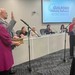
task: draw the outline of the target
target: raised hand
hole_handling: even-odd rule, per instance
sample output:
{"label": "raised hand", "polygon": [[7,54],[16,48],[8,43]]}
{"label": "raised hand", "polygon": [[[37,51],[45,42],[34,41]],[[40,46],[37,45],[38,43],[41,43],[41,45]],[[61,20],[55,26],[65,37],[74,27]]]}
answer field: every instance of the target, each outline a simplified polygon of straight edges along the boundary
{"label": "raised hand", "polygon": [[12,11],[11,13],[11,19],[15,20],[14,19],[14,16]]}

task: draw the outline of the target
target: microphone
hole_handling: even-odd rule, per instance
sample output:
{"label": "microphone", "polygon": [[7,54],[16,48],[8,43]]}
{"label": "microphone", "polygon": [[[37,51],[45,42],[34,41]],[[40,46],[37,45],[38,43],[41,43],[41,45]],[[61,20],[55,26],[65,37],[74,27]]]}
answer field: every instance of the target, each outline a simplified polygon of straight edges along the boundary
{"label": "microphone", "polygon": [[23,23],[27,25],[38,37],[40,37],[37,33],[32,30],[32,29],[24,20],[20,19]]}
{"label": "microphone", "polygon": [[20,19],[20,20],[30,28],[30,27],[24,20]]}

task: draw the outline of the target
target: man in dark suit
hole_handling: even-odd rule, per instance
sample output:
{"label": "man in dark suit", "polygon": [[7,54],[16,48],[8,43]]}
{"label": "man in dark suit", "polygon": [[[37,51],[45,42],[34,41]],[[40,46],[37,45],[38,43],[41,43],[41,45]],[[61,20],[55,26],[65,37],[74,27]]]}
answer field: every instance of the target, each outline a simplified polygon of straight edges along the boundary
{"label": "man in dark suit", "polygon": [[47,27],[44,32],[46,34],[52,34],[52,31],[49,24],[48,23]]}

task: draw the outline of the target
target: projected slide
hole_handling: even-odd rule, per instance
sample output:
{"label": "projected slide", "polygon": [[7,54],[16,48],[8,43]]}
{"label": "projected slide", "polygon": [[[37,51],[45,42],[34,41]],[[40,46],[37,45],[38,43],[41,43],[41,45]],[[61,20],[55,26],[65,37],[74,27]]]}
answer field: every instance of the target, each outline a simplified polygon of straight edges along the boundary
{"label": "projected slide", "polygon": [[63,22],[61,23],[66,22],[71,22],[73,17],[75,17],[75,0],[42,0],[42,19],[43,23],[51,23],[58,22],[56,23]]}

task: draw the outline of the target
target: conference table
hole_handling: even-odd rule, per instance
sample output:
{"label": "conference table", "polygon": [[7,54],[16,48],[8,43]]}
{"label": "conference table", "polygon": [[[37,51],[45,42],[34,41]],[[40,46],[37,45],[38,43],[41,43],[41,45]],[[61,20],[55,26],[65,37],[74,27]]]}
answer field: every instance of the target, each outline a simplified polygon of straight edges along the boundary
{"label": "conference table", "polygon": [[[31,60],[39,58],[46,55],[50,54],[54,52],[59,51],[63,49],[64,49],[65,39],[65,33],[55,33],[57,34],[43,35],[40,37],[30,37],[30,58]],[[29,61],[29,55],[28,42],[28,38],[26,38],[22,41],[24,41],[24,44],[22,44],[14,49],[13,52],[14,62],[14,66],[17,65],[21,64],[25,62]],[[67,33],[66,34],[66,49],[69,48],[69,37]]]}

